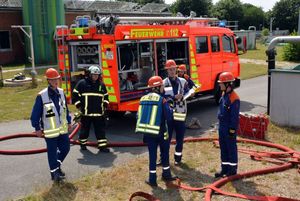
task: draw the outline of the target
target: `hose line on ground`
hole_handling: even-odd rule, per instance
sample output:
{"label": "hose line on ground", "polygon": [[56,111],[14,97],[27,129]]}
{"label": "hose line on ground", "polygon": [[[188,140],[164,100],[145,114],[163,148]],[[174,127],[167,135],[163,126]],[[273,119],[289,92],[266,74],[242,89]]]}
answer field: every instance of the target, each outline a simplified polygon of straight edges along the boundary
{"label": "hose line on ground", "polygon": [[[300,174],[300,153],[294,150],[282,145],[264,141],[245,139],[238,139],[238,143],[249,143],[281,150],[276,152],[261,151],[238,148],[239,152],[251,155],[251,159],[261,161],[263,160],[277,165],[252,171],[240,173],[236,175],[231,176],[220,179],[213,183],[203,187],[193,187],[183,184],[179,179],[174,183],[167,183],[167,186],[180,189],[192,191],[205,191],[205,201],[211,201],[213,191],[223,195],[240,198],[251,200],[268,201],[300,201],[300,200],[275,196],[262,196],[242,195],[242,194],[226,192],[220,189],[223,186],[227,183],[235,180],[271,173],[284,171],[294,167],[298,167],[298,171]],[[46,148],[37,148],[39,149],[23,150],[0,150],[0,154],[7,155],[23,155],[40,153],[48,151]],[[115,142],[107,144],[110,147],[134,147],[145,146],[144,142]],[[38,137],[32,133],[24,133],[22,134],[14,134],[0,137],[0,142],[2,141],[19,138]],[[144,192],[139,191],[132,194],[129,200],[132,201],[136,197],[142,197],[149,201],[160,201],[156,198],[154,196]],[[206,141],[214,142],[215,145],[218,146],[218,138],[209,138],[198,137],[194,138],[185,138],[184,141],[186,143]],[[77,124],[69,136],[71,144],[79,144],[78,141],[73,139],[79,130],[81,124]],[[92,146],[97,147],[97,142],[88,142],[86,146]],[[176,140],[172,140],[172,144],[176,144]]]}

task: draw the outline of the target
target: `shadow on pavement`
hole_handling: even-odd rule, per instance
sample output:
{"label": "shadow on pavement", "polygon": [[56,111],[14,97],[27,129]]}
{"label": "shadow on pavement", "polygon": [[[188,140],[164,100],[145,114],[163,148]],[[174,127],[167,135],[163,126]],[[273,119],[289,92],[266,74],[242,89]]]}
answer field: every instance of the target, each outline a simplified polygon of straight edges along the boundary
{"label": "shadow on pavement", "polygon": [[104,167],[109,167],[113,166],[113,162],[117,157],[117,156],[111,149],[111,152],[109,153],[103,153],[98,151],[94,152],[93,152],[89,150],[96,149],[95,147],[87,147],[87,150],[80,150],[80,151],[82,154],[82,158],[79,158],[77,159],[79,164],[88,165],[98,166],[103,168]]}
{"label": "shadow on pavement", "polygon": [[246,101],[242,101],[241,99],[240,106],[240,112],[251,112],[253,109],[258,108],[266,108],[265,106],[257,104],[253,104],[253,103]]}

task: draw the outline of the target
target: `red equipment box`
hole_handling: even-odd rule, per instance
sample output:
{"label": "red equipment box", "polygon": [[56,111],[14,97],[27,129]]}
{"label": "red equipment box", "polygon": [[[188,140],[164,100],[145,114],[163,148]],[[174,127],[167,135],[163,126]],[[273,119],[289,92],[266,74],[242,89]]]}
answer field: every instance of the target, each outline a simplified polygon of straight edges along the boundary
{"label": "red equipment box", "polygon": [[258,139],[264,140],[265,139],[265,135],[267,131],[269,122],[269,119],[267,115],[261,114],[254,114],[240,113],[239,116],[239,128],[237,134],[242,137],[244,137]]}

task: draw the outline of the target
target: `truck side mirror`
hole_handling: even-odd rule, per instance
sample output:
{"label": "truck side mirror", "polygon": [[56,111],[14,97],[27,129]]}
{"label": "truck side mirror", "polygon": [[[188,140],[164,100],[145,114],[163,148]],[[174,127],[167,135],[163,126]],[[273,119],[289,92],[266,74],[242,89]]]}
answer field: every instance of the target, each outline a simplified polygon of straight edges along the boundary
{"label": "truck side mirror", "polygon": [[238,35],[236,38],[236,42],[237,44],[241,44],[242,40]]}
{"label": "truck side mirror", "polygon": [[236,38],[236,42],[238,45],[242,44],[242,53],[238,53],[238,55],[242,55],[246,53],[247,51],[247,40],[246,36],[243,37],[243,41],[241,37],[237,36]]}

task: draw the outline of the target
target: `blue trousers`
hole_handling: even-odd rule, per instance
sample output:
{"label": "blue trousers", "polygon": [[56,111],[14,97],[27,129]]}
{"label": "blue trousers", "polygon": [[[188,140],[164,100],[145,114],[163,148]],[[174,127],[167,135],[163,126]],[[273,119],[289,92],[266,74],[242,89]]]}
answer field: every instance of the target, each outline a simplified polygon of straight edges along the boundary
{"label": "blue trousers", "polygon": [[185,122],[183,121],[176,121],[172,120],[174,121],[168,122],[168,127],[169,139],[171,142],[172,138],[172,136],[174,129],[176,133],[176,142],[174,158],[176,162],[180,162],[182,157],[183,143],[185,131],[186,130],[185,126]]}
{"label": "blue trousers", "polygon": [[232,175],[237,173],[238,161],[237,143],[236,136],[235,134],[231,136],[229,134],[229,128],[225,128],[221,127],[219,129],[219,141],[221,153],[221,166],[222,170],[221,170],[223,174],[227,174]]}
{"label": "blue trousers", "polygon": [[68,134],[62,134],[57,137],[53,138],[45,138],[45,139],[47,146],[47,151],[48,161],[50,169],[50,172],[53,172],[57,170],[61,165],[68,153],[70,149],[70,142]]}
{"label": "blue trousers", "polygon": [[171,177],[171,173],[169,163],[169,149],[170,145],[169,143],[169,139],[164,139],[163,134],[158,137],[153,137],[145,135],[144,138],[144,142],[147,143],[149,154],[149,182],[152,183],[156,183],[156,168],[157,152],[158,146],[160,147],[161,155],[161,161],[163,169],[162,177],[168,178]]}

